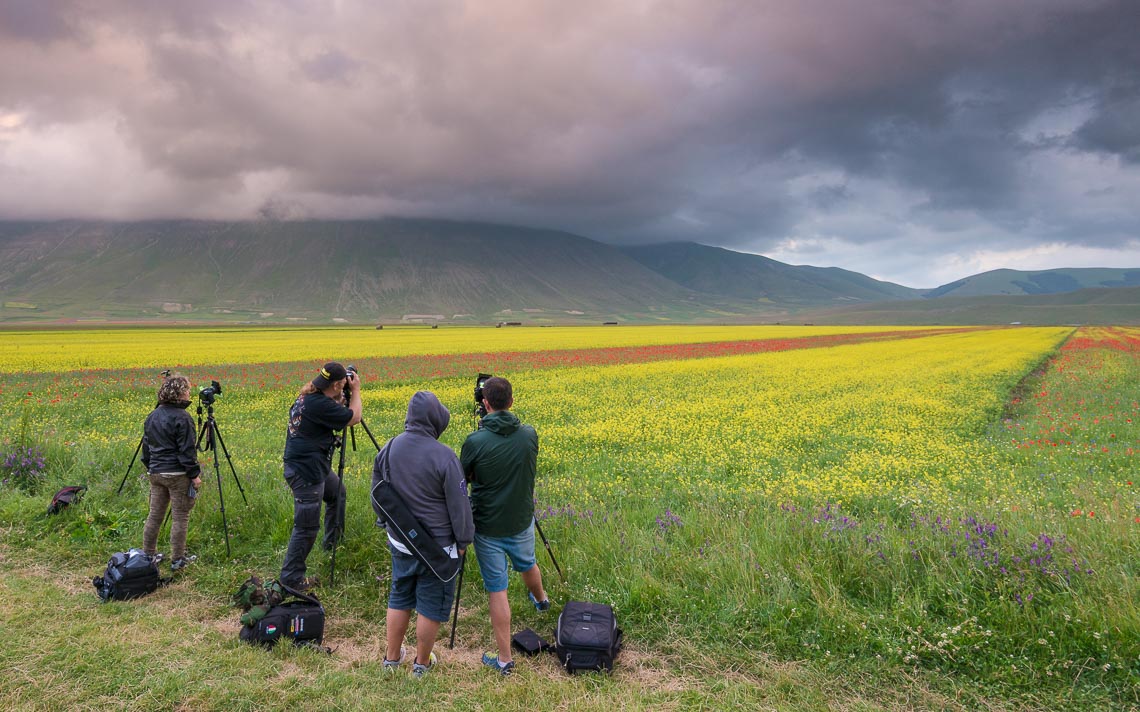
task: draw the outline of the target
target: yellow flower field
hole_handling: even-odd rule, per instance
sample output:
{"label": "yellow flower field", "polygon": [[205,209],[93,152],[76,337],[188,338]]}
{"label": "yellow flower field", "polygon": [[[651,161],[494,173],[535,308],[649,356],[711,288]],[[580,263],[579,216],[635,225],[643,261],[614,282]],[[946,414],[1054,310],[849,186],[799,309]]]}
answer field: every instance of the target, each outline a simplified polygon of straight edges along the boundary
{"label": "yellow flower field", "polygon": [[[1002,471],[977,436],[996,416],[1011,385],[1072,331],[1066,328],[1025,328],[1013,330],[987,330],[749,355],[565,368],[526,368],[499,372],[514,381],[519,415],[537,426],[542,438],[540,498],[557,503],[592,504],[635,495],[683,499],[706,495],[832,500],[884,496],[900,501],[946,503],[962,492],[1003,492]],[[241,455],[271,477],[279,464],[278,422],[313,364],[271,379],[273,353],[296,357],[313,347],[314,335],[344,340],[339,347],[406,352],[425,348],[425,341],[439,336],[435,348],[541,348],[587,341],[597,345],[847,333],[847,329],[811,327],[667,327],[596,329],[486,329],[362,331],[163,331],[157,353],[178,343],[198,343],[206,333],[220,340],[217,350],[203,349],[194,355],[230,359],[250,358],[255,347],[264,361],[225,375],[227,390],[219,411],[258,445]],[[80,372],[8,396],[0,377],[0,399],[38,398],[37,422],[65,440],[127,447],[135,438],[135,422],[145,415],[149,395],[103,376],[93,382]],[[430,388],[454,411],[456,425],[444,438],[456,447],[469,425],[470,378],[419,378],[396,385],[365,378],[366,418],[383,438],[400,431],[407,398],[417,389]],[[69,365],[162,363],[149,346],[155,332],[121,331],[30,334],[42,364],[50,350],[69,340],[82,357],[57,356]],[[24,367],[9,344],[4,368]]]}
{"label": "yellow flower field", "polygon": [[[559,502],[601,502],[642,492],[676,497],[678,501],[706,494],[841,500],[873,496],[946,504],[961,494],[1004,493],[1003,473],[978,436],[1000,412],[1007,390],[1072,331],[1066,327],[973,333],[726,358],[512,374],[520,411],[542,434],[543,497]],[[584,482],[582,473],[598,466],[603,468]],[[462,392],[447,395],[461,400]]]}
{"label": "yellow flower field", "polygon": [[589,348],[787,338],[824,335],[913,330],[917,327],[713,326],[664,326],[504,328],[471,327],[423,328],[383,328],[276,329],[265,328],[117,329],[49,331],[5,331],[0,336],[0,373],[41,372],[139,367],[181,367],[221,364],[314,360],[323,361],[334,356],[344,360],[397,356]]}

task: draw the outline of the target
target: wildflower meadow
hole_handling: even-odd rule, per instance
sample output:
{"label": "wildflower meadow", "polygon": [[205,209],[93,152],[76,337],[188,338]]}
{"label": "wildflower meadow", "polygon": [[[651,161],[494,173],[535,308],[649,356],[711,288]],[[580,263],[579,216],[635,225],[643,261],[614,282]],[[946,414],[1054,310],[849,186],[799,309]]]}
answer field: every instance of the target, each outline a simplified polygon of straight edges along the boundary
{"label": "wildflower meadow", "polygon": [[[664,327],[88,330],[6,333],[0,348],[0,539],[1,593],[9,600],[0,621],[13,643],[0,651],[0,705],[50,710],[65,693],[75,708],[382,708],[411,701],[470,709],[557,708],[1126,709],[1140,705],[1140,496],[1134,482],[1140,455],[1140,330],[1122,328]],[[561,582],[544,550],[538,556],[552,600],[604,601],[615,606],[628,643],[613,677],[566,677],[551,658],[526,659],[509,685],[482,675],[478,654],[492,645],[478,568],[468,563],[454,650],[440,643],[441,673],[423,681],[382,678],[380,665],[389,560],[367,498],[374,446],[362,425],[353,430],[345,453],[349,519],[333,579],[318,592],[329,613],[328,654],[307,650],[255,650],[239,642],[229,596],[249,574],[275,577],[292,525],[292,503],[280,463],[286,413],[297,391],[322,362],[333,359],[355,364],[363,376],[364,424],[381,444],[402,430],[407,399],[418,389],[434,390],[453,415],[442,441],[456,450],[475,425],[471,387],[478,371],[505,376],[514,384],[517,414],[541,436],[535,513],[567,578]],[[99,604],[89,583],[113,552],[140,545],[147,504],[143,467],[130,464],[164,368],[183,372],[197,387],[218,379],[224,390],[213,407],[231,458],[202,453],[207,483],[191,516],[189,546],[201,559],[171,585],[139,601]],[[555,618],[534,610],[512,576],[513,625],[550,637]],[[90,488],[83,501],[57,517],[43,514],[52,491],[70,483]],[[314,549],[309,566],[328,575],[329,555]]]}

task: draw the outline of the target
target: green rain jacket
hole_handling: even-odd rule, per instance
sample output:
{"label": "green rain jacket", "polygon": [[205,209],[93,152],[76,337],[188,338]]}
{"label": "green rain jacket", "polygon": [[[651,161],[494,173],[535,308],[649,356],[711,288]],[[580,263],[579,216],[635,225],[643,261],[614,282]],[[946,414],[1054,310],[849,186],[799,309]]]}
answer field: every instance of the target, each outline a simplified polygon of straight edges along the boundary
{"label": "green rain jacket", "polygon": [[533,518],[534,504],[534,487],[537,469],[538,437],[534,427],[524,424],[510,411],[503,410],[490,413],[483,418],[479,429],[469,435],[462,446],[460,458],[464,473],[471,484],[470,499],[476,532],[482,536],[503,537],[516,535],[529,527]]}

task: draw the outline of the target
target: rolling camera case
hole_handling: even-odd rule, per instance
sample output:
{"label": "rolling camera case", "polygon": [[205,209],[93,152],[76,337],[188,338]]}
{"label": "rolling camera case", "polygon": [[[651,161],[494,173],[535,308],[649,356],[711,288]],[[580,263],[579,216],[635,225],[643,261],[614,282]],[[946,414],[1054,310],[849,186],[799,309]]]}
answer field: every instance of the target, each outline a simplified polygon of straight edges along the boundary
{"label": "rolling camera case", "polygon": [[622,631],[617,625],[615,612],[610,605],[576,601],[566,602],[558,619],[555,631],[555,651],[563,667],[571,674],[582,671],[597,671],[612,672],[614,661],[622,646]]}
{"label": "rolling camera case", "polygon": [[127,600],[151,593],[164,583],[159,574],[159,569],[154,559],[138,549],[131,549],[127,552],[117,552],[111,557],[103,576],[94,578],[92,582],[101,600],[105,602],[109,600]]}
{"label": "rolling camera case", "polygon": [[318,599],[311,595],[297,591],[283,584],[277,584],[287,599],[271,607],[266,614],[251,625],[244,625],[239,634],[241,640],[271,648],[281,639],[290,639],[294,645],[318,645],[322,642],[325,622],[325,612]]}

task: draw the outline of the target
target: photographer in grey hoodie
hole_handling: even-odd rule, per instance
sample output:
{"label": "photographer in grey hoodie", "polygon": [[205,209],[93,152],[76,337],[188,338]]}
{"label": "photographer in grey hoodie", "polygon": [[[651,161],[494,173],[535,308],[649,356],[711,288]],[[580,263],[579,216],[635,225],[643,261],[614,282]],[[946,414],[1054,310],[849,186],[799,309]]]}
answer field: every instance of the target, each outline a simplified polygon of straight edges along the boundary
{"label": "photographer in grey hoodie", "polygon": [[[450,415],[434,393],[419,390],[410,400],[405,421],[405,431],[385,444],[374,462],[372,488],[384,477],[382,462],[387,461],[390,484],[435,540],[455,558],[460,557],[474,538],[474,525],[465,481],[458,458],[452,450],[437,440],[449,425]],[[392,559],[392,581],[386,618],[386,650],[383,665],[386,670],[396,670],[404,658],[403,642],[413,610],[417,612],[416,635],[416,653],[412,668],[415,676],[422,676],[435,661],[433,649],[440,625],[447,620],[455,592],[455,579],[443,583],[389,533],[388,541]],[[383,518],[378,508],[377,516]]]}

